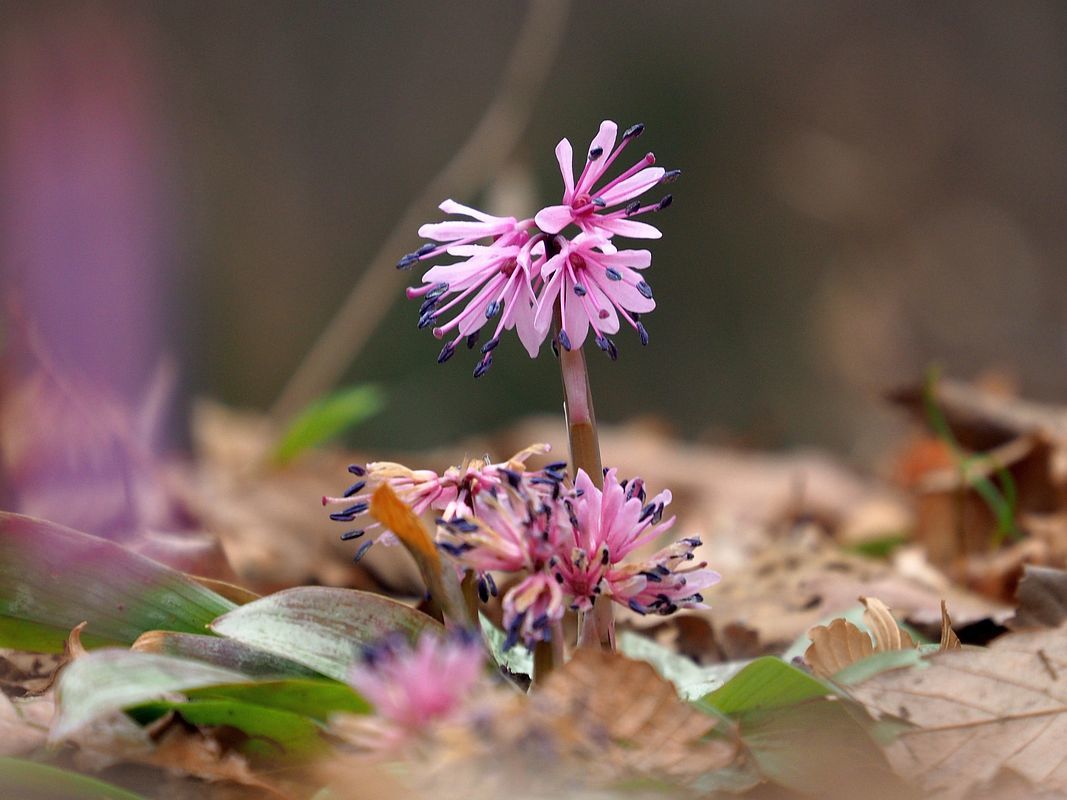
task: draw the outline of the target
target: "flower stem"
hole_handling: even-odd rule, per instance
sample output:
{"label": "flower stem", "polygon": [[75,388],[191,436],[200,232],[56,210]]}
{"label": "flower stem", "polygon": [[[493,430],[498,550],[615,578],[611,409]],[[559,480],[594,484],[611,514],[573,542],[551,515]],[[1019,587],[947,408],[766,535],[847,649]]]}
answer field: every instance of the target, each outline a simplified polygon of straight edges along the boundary
{"label": "flower stem", "polygon": [[[603,489],[603,472],[597,427],[583,348],[567,349],[560,347],[559,357],[564,396],[564,411],[568,432],[571,466],[574,473],[579,469],[584,470],[597,488]],[[579,620],[579,646],[598,646],[603,649],[615,650],[613,609],[610,601],[602,596],[591,611],[582,613]],[[557,337],[563,324],[557,308],[555,319],[555,330]],[[551,250],[555,245],[551,239],[546,241],[546,249]]]}

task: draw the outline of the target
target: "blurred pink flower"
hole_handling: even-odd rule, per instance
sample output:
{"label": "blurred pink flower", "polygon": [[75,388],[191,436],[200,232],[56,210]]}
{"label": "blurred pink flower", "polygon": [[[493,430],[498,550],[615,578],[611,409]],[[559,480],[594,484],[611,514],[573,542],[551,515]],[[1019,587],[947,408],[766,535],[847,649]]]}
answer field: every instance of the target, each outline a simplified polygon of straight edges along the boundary
{"label": "blurred pink flower", "polygon": [[390,746],[418,733],[430,723],[449,719],[462,709],[482,675],[486,653],[479,638],[467,632],[454,632],[444,637],[424,632],[413,647],[399,635],[364,649],[363,660],[351,668],[348,682],[373,705],[379,720],[385,724],[384,737],[376,744]]}
{"label": "blurred pink flower", "polygon": [[581,233],[573,241],[561,240],[559,253],[546,260],[540,269],[545,285],[540,297],[534,321],[535,327],[545,335],[550,327],[557,304],[563,324],[558,337],[564,349],[581,348],[591,326],[597,345],[614,359],[617,355],[615,344],[606,335],[618,332],[620,325],[619,316],[637,331],[643,344],[647,343],[648,335],[638,316],[655,308],[651,287],[637,271],[651,265],[651,254],[646,250],[617,250],[608,240],[595,234]]}
{"label": "blurred pink flower", "polygon": [[[660,238],[661,232],[653,226],[632,220],[633,216],[663,209],[671,203],[670,194],[652,205],[642,206],[635,199],[660,182],[674,180],[681,172],[652,166],[655,162],[654,154],[648,153],[634,165],[600,187],[595,186],[630,141],[640,136],[645,128],[642,124],[634,125],[625,131],[620,142],[616,148],[617,124],[605,119],[590,145],[584,169],[575,182],[573,172],[573,155],[570,141],[565,138],[560,141],[555,150],[565,188],[562,205],[546,207],[537,213],[534,219],[540,229],[549,234],[556,234],[572,223],[582,230],[608,238],[618,235],[636,238]],[[621,209],[609,210],[624,203],[628,204]]]}

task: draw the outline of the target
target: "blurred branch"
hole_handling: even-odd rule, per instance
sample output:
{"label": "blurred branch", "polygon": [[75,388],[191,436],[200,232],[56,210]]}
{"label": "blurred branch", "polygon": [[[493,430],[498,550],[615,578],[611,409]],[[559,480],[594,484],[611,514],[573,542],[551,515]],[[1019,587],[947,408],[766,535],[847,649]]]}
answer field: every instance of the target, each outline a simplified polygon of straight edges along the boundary
{"label": "blurred branch", "polygon": [[393,268],[398,256],[410,249],[411,234],[444,197],[469,195],[484,186],[512,152],[526,126],[560,48],[571,0],[532,0],[494,97],[465,143],[403,213],[342,304],[283,389],[270,412],[275,419],[282,423],[335,384],[359,353],[392,305],[387,298],[397,297],[407,274]]}

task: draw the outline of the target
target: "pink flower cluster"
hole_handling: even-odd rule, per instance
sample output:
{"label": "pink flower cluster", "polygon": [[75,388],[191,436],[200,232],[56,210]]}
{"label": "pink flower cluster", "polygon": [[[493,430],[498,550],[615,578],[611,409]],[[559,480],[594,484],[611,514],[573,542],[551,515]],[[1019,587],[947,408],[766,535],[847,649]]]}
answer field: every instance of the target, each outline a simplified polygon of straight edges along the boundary
{"label": "pink flower cluster", "polygon": [[[535,357],[556,320],[552,347],[581,348],[591,329],[596,344],[614,359],[618,352],[611,338],[625,322],[637,331],[643,345],[649,338],[639,316],[656,308],[652,290],[639,271],[650,266],[651,256],[648,250],[619,250],[612,241],[615,236],[648,239],[660,238],[660,230],[633,217],[665,209],[672,200],[671,194],[646,205],[637,199],[658,184],[675,180],[681,172],[653,166],[656,158],[651,152],[610,180],[603,177],[628,144],[643,134],[644,125],[633,125],[619,137],[616,123],[605,120],[589,147],[581,174],[574,178],[572,144],[564,137],[555,148],[564,184],[563,203],[541,209],[532,219],[494,216],[447,199],[439,206],[443,212],[468,218],[423,225],[418,235],[433,241],[399,259],[398,268],[407,269],[420,262],[450,256],[460,260],[430,267],[422,277],[422,286],[408,288],[408,298],[421,298],[418,328],[430,327],[437,338],[447,340],[437,360],[442,363],[451,358],[463,340],[472,350],[483,328],[496,318],[492,335],[481,347],[475,378],[488,371],[503,331],[514,329],[531,357]],[[571,226],[578,232],[571,238],[561,234]]]}
{"label": "pink flower cluster", "polygon": [[[552,623],[560,620],[566,610],[589,611],[597,597],[607,598],[642,614],[670,614],[681,608],[703,608],[702,590],[718,582],[720,576],[695,558],[698,538],[683,538],[643,558],[636,552],[656,543],[673,527],[675,517],[663,518],[672,496],[667,490],[649,498],[641,478],[620,481],[615,469],[605,470],[603,491],[580,469],[572,484],[561,461],[532,472],[524,467],[527,457],[548,450],[546,446],[532,446],[503,463],[473,462],[462,469],[452,468],[441,476],[429,471],[414,472],[398,465],[368,465],[364,474],[390,483],[415,510],[436,509],[438,549],[452,557],[458,567],[476,573],[482,601],[498,593],[493,573],[522,574],[522,580],[507,591],[502,601],[508,648],[519,640],[528,645],[551,637]],[[365,510],[364,500],[332,516],[346,523]],[[347,498],[332,498],[333,502],[346,503]]]}

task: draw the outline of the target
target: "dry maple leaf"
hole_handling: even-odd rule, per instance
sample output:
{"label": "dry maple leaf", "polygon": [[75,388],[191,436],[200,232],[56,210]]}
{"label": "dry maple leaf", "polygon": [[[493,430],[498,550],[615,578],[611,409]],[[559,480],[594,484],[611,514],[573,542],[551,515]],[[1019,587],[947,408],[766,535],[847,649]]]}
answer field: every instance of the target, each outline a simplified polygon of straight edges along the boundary
{"label": "dry maple leaf", "polygon": [[1067,792],[1067,759],[1064,755],[1064,737],[1067,730],[1067,626],[1056,629],[1010,634],[997,640],[987,649],[954,650],[933,655],[927,668],[886,672],[855,688],[851,693],[873,713],[903,718],[916,727],[903,733],[887,751],[895,767],[941,799],[962,797],[1006,771],[1014,772],[1042,790]]}
{"label": "dry maple leaf", "polygon": [[864,615],[864,620],[872,632],[875,642],[875,652],[882,652],[915,648],[915,644],[910,635],[899,626],[887,605],[876,597],[859,597],[860,601],[866,608]]}
{"label": "dry maple leaf", "polygon": [[846,667],[874,654],[874,645],[869,635],[847,620],[839,618],[832,621],[829,626],[816,626],[808,632],[812,642],[804,654],[804,659],[818,677],[831,677]]}

